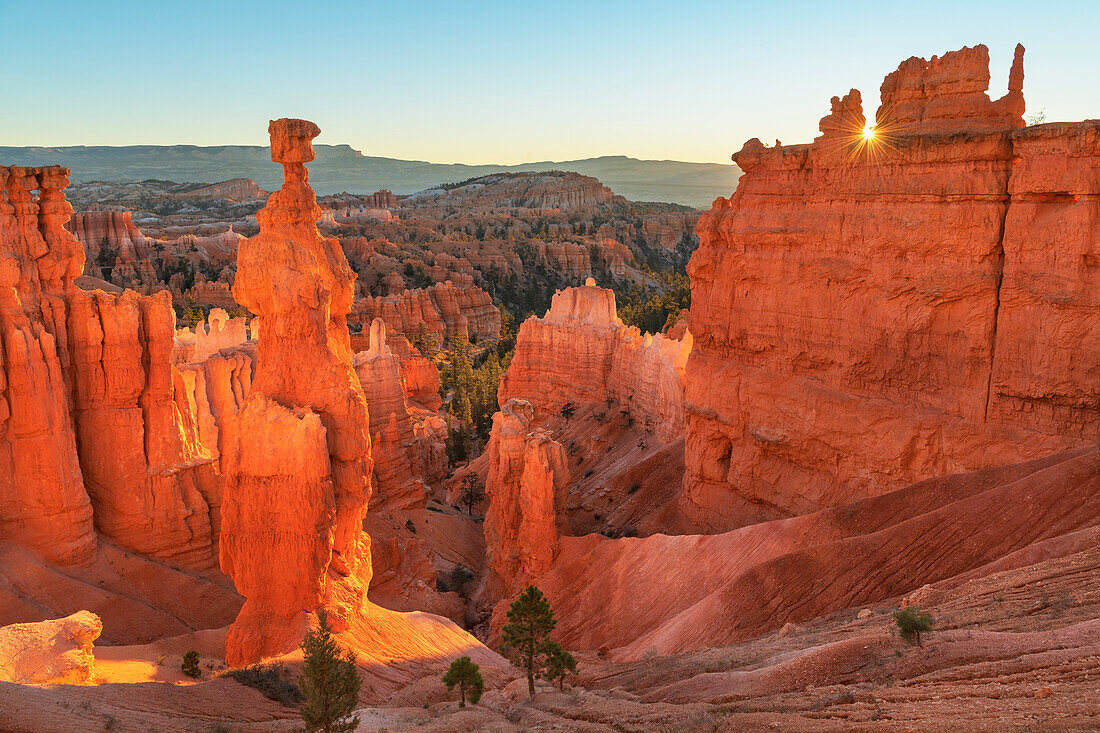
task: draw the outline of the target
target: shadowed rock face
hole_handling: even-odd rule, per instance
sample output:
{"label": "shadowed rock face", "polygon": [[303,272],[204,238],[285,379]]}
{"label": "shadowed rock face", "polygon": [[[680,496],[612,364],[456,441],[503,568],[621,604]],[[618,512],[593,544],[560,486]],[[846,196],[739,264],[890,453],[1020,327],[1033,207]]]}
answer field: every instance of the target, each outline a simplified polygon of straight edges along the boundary
{"label": "shadowed rock face", "polygon": [[370,496],[371,453],[367,405],[354,367],[345,317],[352,305],[354,275],[336,241],[321,237],[315,224],[320,214],[304,163],[314,159],[311,141],[320,131],[307,121],[281,119],[270,123],[272,159],[284,165],[285,183],[258,215],[260,234],[240,244],[234,298],[258,316],[259,340],[255,377],[240,416],[241,428],[231,456],[223,508],[221,565],[247,600],[226,639],[226,662],[237,664],[293,648],[306,628],[309,614],[324,606],[338,631],[346,628],[361,606],[370,577],[369,539],[360,530]]}
{"label": "shadowed rock face", "polygon": [[494,597],[507,596],[522,588],[524,583],[540,576],[550,569],[558,552],[559,528],[565,526],[563,513],[567,496],[569,475],[565,451],[546,431],[535,429],[535,412],[527,401],[512,399],[494,417],[490,440],[486,450],[489,456],[489,470],[486,483],[489,505],[484,524],[487,560],[491,573],[489,594]]}
{"label": "shadowed rock face", "polygon": [[1100,294],[1096,289],[1100,184],[1093,172],[1100,161],[1100,124],[1094,121],[1023,128],[1022,48],[1017,49],[1006,97],[990,101],[987,50],[979,46],[928,60],[910,58],[884,80],[873,141],[863,138],[864,115],[858,90],[836,99],[813,144],[767,148],[751,139],[734,158],[745,173],[731,199],[719,198],[697,227],[702,244],[691,260],[692,302],[689,327],[696,340],[688,365],[685,404],[687,435],[683,510],[699,525],[717,531],[803,513],[888,491],[927,477],[1032,459],[1100,438]]}

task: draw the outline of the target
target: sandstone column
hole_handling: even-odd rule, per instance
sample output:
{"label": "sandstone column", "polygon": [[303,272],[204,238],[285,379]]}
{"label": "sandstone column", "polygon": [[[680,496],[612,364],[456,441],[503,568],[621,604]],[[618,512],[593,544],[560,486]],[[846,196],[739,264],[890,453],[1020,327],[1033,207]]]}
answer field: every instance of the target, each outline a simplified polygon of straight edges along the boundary
{"label": "sandstone column", "polygon": [[487,558],[491,574],[486,591],[490,598],[507,597],[549,570],[558,551],[559,535],[566,526],[564,512],[568,489],[568,469],[565,451],[546,431],[534,428],[535,413],[531,403],[513,398],[495,415],[487,451],[490,458],[490,467],[486,482],[489,505],[484,524]]}
{"label": "sandstone column", "polygon": [[315,159],[311,141],[320,130],[307,120],[279,119],[269,124],[272,160],[283,164],[285,183],[258,215],[260,234],[240,243],[234,298],[257,315],[259,340],[255,379],[240,418],[239,437],[231,452],[223,511],[221,565],[247,600],[226,639],[226,660],[232,666],[293,649],[308,626],[309,615],[324,606],[336,630],[342,630],[362,605],[371,572],[369,537],[360,530],[370,496],[371,459],[367,404],[353,365],[346,317],[352,305],[355,276],[336,240],[322,237],[315,226],[321,214],[304,163]]}

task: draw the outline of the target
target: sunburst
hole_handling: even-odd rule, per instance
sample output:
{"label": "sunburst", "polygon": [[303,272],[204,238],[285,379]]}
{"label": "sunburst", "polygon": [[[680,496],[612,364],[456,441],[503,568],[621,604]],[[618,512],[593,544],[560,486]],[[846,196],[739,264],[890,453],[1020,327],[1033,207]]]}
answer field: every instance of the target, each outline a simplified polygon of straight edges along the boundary
{"label": "sunburst", "polygon": [[851,162],[865,161],[875,163],[888,151],[895,149],[895,136],[893,127],[887,119],[883,119],[884,115],[880,111],[879,118],[873,123],[865,120],[863,125],[855,124],[847,138],[847,144],[848,156]]}

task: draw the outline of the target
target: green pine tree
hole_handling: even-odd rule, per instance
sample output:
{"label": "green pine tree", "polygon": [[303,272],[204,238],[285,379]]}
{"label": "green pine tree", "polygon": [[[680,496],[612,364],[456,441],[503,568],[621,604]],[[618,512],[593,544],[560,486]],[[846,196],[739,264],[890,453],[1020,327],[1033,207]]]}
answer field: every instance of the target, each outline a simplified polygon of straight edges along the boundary
{"label": "green pine tree", "polygon": [[464,707],[468,696],[471,705],[476,705],[482,696],[484,685],[478,666],[467,655],[453,661],[447,673],[441,679],[450,691],[457,685],[460,692],[460,707]]}
{"label": "green pine tree", "polygon": [[502,639],[501,651],[516,666],[525,671],[529,685],[529,693],[533,697],[535,693],[535,677],[543,673],[546,667],[548,651],[554,651],[548,644],[550,634],[556,624],[553,612],[542,591],[530,584],[511,606],[507,614],[507,622],[502,629]]}
{"label": "green pine tree", "polygon": [[461,422],[464,427],[469,426],[472,422],[472,408],[468,392],[464,390],[460,392],[456,388],[455,397],[452,407],[452,414]]}
{"label": "green pine tree", "polygon": [[331,631],[325,612],[318,613],[318,626],[307,634],[301,645],[304,655],[304,667],[299,683],[306,700],[300,711],[308,733],[349,733],[357,728],[359,719],[351,716],[358,703],[358,695],[361,684],[355,665],[355,654],[349,650],[344,656],[338,644],[331,637]]}
{"label": "green pine tree", "polygon": [[557,681],[560,689],[564,690],[564,682],[566,677],[571,674],[575,674],[577,670],[577,664],[575,659],[569,652],[564,650],[557,642],[549,641],[546,646],[547,661],[543,675],[546,680],[552,683]]}
{"label": "green pine tree", "polygon": [[903,609],[893,614],[900,636],[908,643],[922,646],[922,635],[931,632],[933,625],[933,620],[930,614],[912,606]]}
{"label": "green pine tree", "polygon": [[182,672],[186,675],[192,678],[197,678],[201,677],[201,671],[199,667],[199,655],[197,651],[191,650],[184,655],[181,667]]}
{"label": "green pine tree", "polygon": [[484,487],[484,482],[477,473],[470,471],[463,478],[461,499],[466,505],[468,509],[468,514],[472,514],[472,507],[486,498]]}

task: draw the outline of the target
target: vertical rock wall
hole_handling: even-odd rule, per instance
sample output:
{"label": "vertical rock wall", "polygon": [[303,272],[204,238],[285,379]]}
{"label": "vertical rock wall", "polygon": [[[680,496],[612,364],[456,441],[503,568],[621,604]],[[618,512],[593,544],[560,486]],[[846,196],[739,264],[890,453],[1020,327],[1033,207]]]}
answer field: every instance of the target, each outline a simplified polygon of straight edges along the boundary
{"label": "vertical rock wall", "polygon": [[512,399],[494,417],[490,439],[486,449],[490,465],[486,483],[489,505],[484,524],[487,560],[491,574],[486,588],[493,598],[506,597],[549,570],[558,551],[558,537],[567,527],[564,516],[568,487],[568,468],[565,450],[544,431],[534,428],[535,414],[531,404],[522,400]]}
{"label": "vertical rock wall", "polygon": [[733,157],[745,173],[731,199],[718,199],[696,228],[702,242],[689,267],[692,285],[690,328],[696,342],[688,363],[685,403],[687,430],[684,512],[700,526],[716,530],[802,513],[887,491],[931,476],[1026,460],[1097,439],[1100,398],[1096,254],[1099,250],[1096,197],[1100,187],[1096,122],[1023,129],[1022,48],[1017,49],[1005,98],[988,99],[988,51],[981,45],[928,60],[910,58],[884,80],[873,140],[864,136],[865,117],[858,91],[832,100],[832,113],[821,121],[822,135],[809,145],[766,147],[754,139]]}
{"label": "vertical rock wall", "polygon": [[95,555],[95,529],[124,548],[179,566],[207,569],[214,563],[210,505],[220,493],[220,478],[197,434],[193,417],[183,403],[182,376],[171,364],[175,320],[167,294],[146,297],[133,293],[84,292],[73,285],[85,265],[83,247],[65,227],[72,212],[62,193],[68,182],[68,170],[56,167],[0,169],[0,334],[3,340],[3,408],[0,420],[0,538],[37,548],[46,558],[59,563],[89,563]]}

